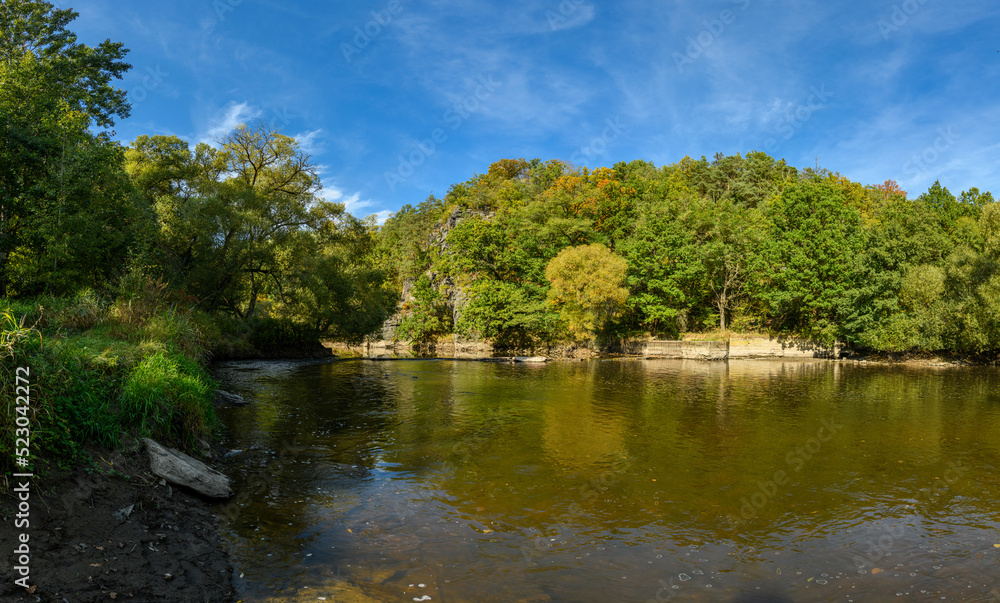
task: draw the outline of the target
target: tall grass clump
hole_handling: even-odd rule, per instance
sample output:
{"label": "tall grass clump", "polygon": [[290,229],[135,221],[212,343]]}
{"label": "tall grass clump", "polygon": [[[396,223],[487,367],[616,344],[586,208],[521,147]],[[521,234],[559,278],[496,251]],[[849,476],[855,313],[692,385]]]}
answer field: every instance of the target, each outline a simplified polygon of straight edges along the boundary
{"label": "tall grass clump", "polygon": [[206,363],[211,359],[213,350],[225,347],[223,331],[218,323],[218,318],[196,308],[192,299],[181,291],[174,290],[161,280],[131,273],[124,281],[118,298],[108,309],[108,323],[115,327],[119,337],[147,345],[171,345],[185,355],[201,363]]}
{"label": "tall grass clump", "polygon": [[[5,476],[11,467],[15,445],[16,428],[15,421],[16,414],[17,388],[16,371],[19,366],[26,366],[25,361],[28,355],[28,348],[41,345],[41,334],[32,326],[28,326],[27,317],[22,315],[19,319],[9,306],[0,315],[0,400],[4,401],[0,423],[0,465]],[[33,409],[29,409],[32,424],[38,423]]]}
{"label": "tall grass clump", "polygon": [[53,319],[61,328],[77,330],[84,330],[92,328],[101,323],[105,313],[105,303],[91,289],[84,289],[71,298],[54,313]]}
{"label": "tall grass clump", "polygon": [[136,365],[124,381],[118,418],[121,429],[140,437],[149,437],[192,445],[195,439],[213,427],[216,420],[212,403],[214,384],[205,371],[194,361],[180,354],[172,354],[162,351],[149,356]]}
{"label": "tall grass clump", "polygon": [[179,311],[173,307],[150,316],[146,322],[137,332],[143,341],[158,342],[176,347],[180,353],[199,362],[207,362],[209,355],[207,342],[200,326],[191,311]]}
{"label": "tall grass clump", "polygon": [[[85,442],[92,441],[109,448],[119,445],[118,429],[111,413],[111,402],[117,395],[114,379],[104,370],[95,367],[87,349],[77,337],[68,338],[27,326],[29,317],[33,316],[37,325],[42,307],[37,301],[33,312],[26,312],[18,319],[11,308],[0,314],[0,391],[6,407],[0,420],[0,465],[8,469],[16,434],[12,422],[18,393],[15,372],[19,366],[28,368],[28,415],[30,422],[29,452],[32,460],[41,458],[63,464],[81,458]],[[74,303],[68,302],[62,308],[72,307]]]}
{"label": "tall grass clump", "polygon": [[42,452],[66,460],[78,458],[87,442],[93,442],[108,448],[115,448],[121,444],[120,433],[113,415],[113,403],[117,398],[117,378],[121,371],[116,358],[94,343],[101,341],[89,338],[52,339],[32,360],[38,376],[39,402],[52,413],[41,422],[44,444]]}
{"label": "tall grass clump", "polygon": [[[112,449],[120,444],[119,430],[113,415],[113,407],[118,395],[117,379],[120,372],[112,355],[105,347],[101,339],[91,335],[67,337],[45,334],[23,340],[12,358],[11,366],[24,366],[30,369],[30,402],[31,432],[30,449],[32,458],[43,458],[64,465],[83,458],[86,443],[91,442]],[[103,365],[101,359],[110,361]]]}
{"label": "tall grass clump", "polygon": [[90,289],[83,289],[74,296],[62,297],[47,295],[18,300],[5,300],[10,312],[19,316],[27,323],[43,331],[58,330],[73,330],[80,331],[89,329],[101,323],[106,315],[107,303]]}
{"label": "tall grass clump", "polygon": [[[29,339],[36,337],[41,341],[41,333],[33,326],[27,326],[27,317],[24,312],[19,320],[12,309],[8,307],[0,315],[0,358],[6,360],[15,358],[22,343]],[[0,371],[4,371],[4,375],[14,367],[5,361],[0,367]]]}

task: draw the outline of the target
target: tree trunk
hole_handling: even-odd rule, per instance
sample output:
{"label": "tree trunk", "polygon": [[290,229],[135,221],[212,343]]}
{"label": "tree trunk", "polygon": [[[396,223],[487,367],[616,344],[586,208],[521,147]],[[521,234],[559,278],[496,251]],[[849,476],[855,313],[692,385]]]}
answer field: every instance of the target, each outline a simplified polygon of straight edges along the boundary
{"label": "tree trunk", "polygon": [[720,318],[720,332],[725,332],[726,328],[725,318],[725,314],[727,303],[726,294],[722,293],[719,297],[717,302],[717,306],[719,310]]}
{"label": "tree trunk", "polygon": [[253,315],[257,301],[258,289],[256,280],[252,272],[250,275],[251,285],[251,291],[250,298],[246,314],[245,319],[249,319]]}

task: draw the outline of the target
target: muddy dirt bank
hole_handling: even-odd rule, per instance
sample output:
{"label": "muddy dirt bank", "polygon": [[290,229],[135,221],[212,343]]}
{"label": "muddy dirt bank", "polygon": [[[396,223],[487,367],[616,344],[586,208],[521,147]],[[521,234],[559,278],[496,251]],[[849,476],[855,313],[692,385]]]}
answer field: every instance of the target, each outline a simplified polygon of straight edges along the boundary
{"label": "muddy dirt bank", "polygon": [[[19,483],[14,477],[0,493],[0,537],[4,550],[0,558],[0,601],[78,603],[116,600],[142,602],[233,602],[232,567],[219,539],[218,522],[209,504],[195,495],[164,483],[150,473],[146,455],[139,450],[127,458],[119,453],[97,453],[97,470],[54,471],[30,481],[30,526],[26,531],[15,526],[18,502],[13,495]],[[13,551],[23,532],[29,534],[31,591],[15,584],[18,563]]]}

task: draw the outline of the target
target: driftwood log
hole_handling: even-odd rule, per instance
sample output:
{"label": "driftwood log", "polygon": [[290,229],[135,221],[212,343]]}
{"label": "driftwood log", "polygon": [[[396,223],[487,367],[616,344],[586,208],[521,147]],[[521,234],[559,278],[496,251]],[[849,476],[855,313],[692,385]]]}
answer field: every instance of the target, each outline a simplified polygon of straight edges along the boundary
{"label": "driftwood log", "polygon": [[228,477],[203,463],[177,450],[163,446],[151,439],[145,437],[144,441],[150,460],[151,470],[154,474],[174,484],[189,488],[207,497],[214,498],[226,498],[232,495]]}

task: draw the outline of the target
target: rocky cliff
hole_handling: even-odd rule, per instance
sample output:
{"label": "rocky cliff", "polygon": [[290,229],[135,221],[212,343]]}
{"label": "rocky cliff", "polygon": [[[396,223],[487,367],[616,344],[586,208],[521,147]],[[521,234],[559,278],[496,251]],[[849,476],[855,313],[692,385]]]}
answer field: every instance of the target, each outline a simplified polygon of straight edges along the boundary
{"label": "rocky cliff", "polygon": [[[490,220],[496,215],[492,212],[473,210],[459,206],[454,208],[447,218],[437,225],[428,237],[428,247],[437,249],[442,254],[451,253],[448,241],[448,233],[463,221],[472,218]],[[453,324],[457,324],[464,306],[468,300],[468,296],[463,287],[454,281],[450,275],[440,274],[429,268],[425,273],[429,278],[434,289],[445,299],[452,316]],[[399,343],[396,332],[400,323],[402,310],[406,303],[412,301],[413,279],[403,281],[400,299],[397,305],[397,311],[384,322],[379,338],[373,344],[380,340],[383,345]],[[460,342],[473,344],[478,342],[459,340]]]}

